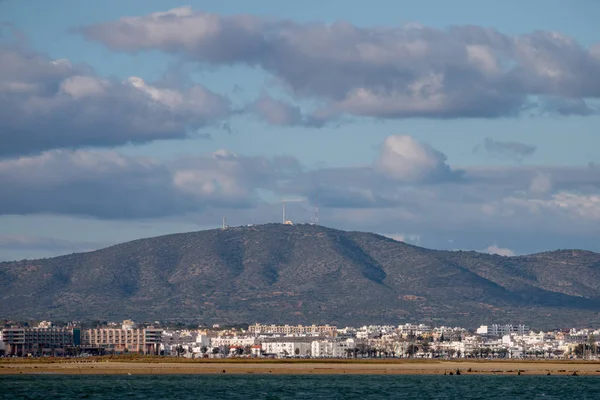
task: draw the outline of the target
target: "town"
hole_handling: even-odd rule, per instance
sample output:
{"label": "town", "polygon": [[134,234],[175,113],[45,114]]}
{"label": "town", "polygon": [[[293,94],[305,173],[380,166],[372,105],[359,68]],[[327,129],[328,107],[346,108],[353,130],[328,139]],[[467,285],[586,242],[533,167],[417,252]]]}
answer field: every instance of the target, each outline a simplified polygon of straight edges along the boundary
{"label": "town", "polygon": [[78,357],[125,354],[135,354],[193,358],[231,358],[235,357],[258,358],[416,358],[467,359],[572,359],[597,360],[600,329],[572,329],[536,332],[525,325],[496,324],[484,325],[472,331],[459,327],[433,327],[421,324],[387,325],[369,325],[356,328],[325,325],[267,325],[261,324],[230,326],[192,327],[181,324],[161,324],[160,322],[137,324],[129,319],[120,323],[108,322],[92,327],[83,326],[77,322],[61,323],[58,327],[47,321],[42,321],[33,326],[6,321],[0,335],[0,357],[34,357],[45,356]]}

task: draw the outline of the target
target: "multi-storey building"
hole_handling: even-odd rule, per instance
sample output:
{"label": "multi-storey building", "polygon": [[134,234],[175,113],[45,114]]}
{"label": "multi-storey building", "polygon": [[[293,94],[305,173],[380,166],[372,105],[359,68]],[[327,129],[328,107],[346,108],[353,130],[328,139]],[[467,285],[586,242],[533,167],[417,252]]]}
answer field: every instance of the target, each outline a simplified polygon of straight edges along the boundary
{"label": "multi-storey building", "polygon": [[503,336],[509,334],[526,335],[529,331],[531,327],[524,325],[513,325],[507,324],[505,325],[494,324],[490,325],[483,325],[479,327],[476,331],[476,333],[481,335],[496,336]]}
{"label": "multi-storey building", "polygon": [[243,337],[235,336],[231,337],[219,336],[210,338],[210,348],[220,347],[224,347],[239,346],[243,347],[255,345],[257,340],[253,337]]}
{"label": "multi-storey building", "polygon": [[263,325],[256,323],[256,324],[249,326],[249,333],[257,335],[267,335],[265,334],[273,335],[318,336],[335,336],[337,332],[337,326],[324,325],[320,326],[314,325],[307,326],[299,325],[295,326],[291,325]]}
{"label": "multi-storey building", "polygon": [[159,354],[162,335],[162,329],[111,329],[101,328],[99,329],[89,329],[82,331],[81,343],[83,348],[95,348],[118,352],[134,352],[148,354]]}
{"label": "multi-storey building", "polygon": [[324,357],[335,358],[347,358],[351,356],[355,347],[355,341],[351,339],[342,340],[332,339],[326,340],[316,340],[311,342],[311,356],[318,358]]}
{"label": "multi-storey building", "polygon": [[266,339],[262,341],[262,351],[267,354],[275,355],[279,357],[286,357],[311,356],[311,344],[314,340],[312,338],[300,337],[290,337],[286,338],[276,338]]}
{"label": "multi-storey building", "polygon": [[52,327],[50,328],[7,328],[2,331],[2,339],[6,347],[6,354],[17,355],[25,355],[29,353],[35,354],[63,352],[65,348],[73,346],[74,340],[74,330],[71,328],[60,328]]}
{"label": "multi-storey building", "polygon": [[82,330],[78,328],[53,328],[7,328],[2,331],[2,339],[6,347],[6,354],[20,355],[33,354],[49,354],[64,353],[67,348],[95,349],[100,350],[111,350],[117,352],[140,352],[146,354],[158,354],[161,342],[162,329],[92,329]]}

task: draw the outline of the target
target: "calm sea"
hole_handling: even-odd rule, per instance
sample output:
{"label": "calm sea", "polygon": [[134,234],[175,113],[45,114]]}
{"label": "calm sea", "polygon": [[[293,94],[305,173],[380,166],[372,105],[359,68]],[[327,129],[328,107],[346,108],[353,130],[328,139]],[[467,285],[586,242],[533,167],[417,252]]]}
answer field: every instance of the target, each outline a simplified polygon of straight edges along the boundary
{"label": "calm sea", "polygon": [[600,399],[600,377],[547,376],[404,376],[376,375],[347,376],[341,375],[297,376],[200,375],[118,376],[20,375],[16,376],[0,376],[0,399],[162,399],[274,399],[370,399],[391,398],[426,399]]}

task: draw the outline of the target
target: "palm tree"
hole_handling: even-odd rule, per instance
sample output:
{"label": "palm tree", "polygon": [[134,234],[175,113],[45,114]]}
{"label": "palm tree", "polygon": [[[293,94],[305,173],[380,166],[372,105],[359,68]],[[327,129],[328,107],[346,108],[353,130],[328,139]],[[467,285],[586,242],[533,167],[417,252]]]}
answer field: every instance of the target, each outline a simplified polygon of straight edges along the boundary
{"label": "palm tree", "polygon": [[406,354],[411,358],[418,352],[418,346],[417,346],[414,344],[410,344],[406,350]]}
{"label": "palm tree", "polygon": [[423,353],[427,354],[429,352],[430,348],[430,343],[426,341],[421,344],[421,349]]}
{"label": "palm tree", "polygon": [[506,348],[502,348],[498,350],[497,353],[500,358],[506,358],[507,354],[508,354],[508,350]]}
{"label": "palm tree", "polygon": [[359,343],[357,346],[358,351],[361,355],[361,357],[364,357],[364,355],[367,350],[368,346],[364,343]]}

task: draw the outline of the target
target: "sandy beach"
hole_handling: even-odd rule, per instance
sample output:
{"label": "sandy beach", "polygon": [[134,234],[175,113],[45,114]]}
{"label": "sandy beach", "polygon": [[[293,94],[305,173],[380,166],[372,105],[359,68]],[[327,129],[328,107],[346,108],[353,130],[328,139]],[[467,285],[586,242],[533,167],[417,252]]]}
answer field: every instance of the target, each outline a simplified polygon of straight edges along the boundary
{"label": "sandy beach", "polygon": [[382,374],[455,374],[458,369],[462,375],[475,374],[496,374],[523,375],[571,375],[575,372],[579,375],[600,375],[600,362],[532,361],[442,361],[388,360],[381,362],[371,360],[367,361],[291,362],[271,360],[267,361],[221,362],[207,361],[172,362],[164,361],[112,361],[108,360],[43,362],[11,360],[0,362],[0,374],[131,374],[221,374],[225,373],[234,374]]}

